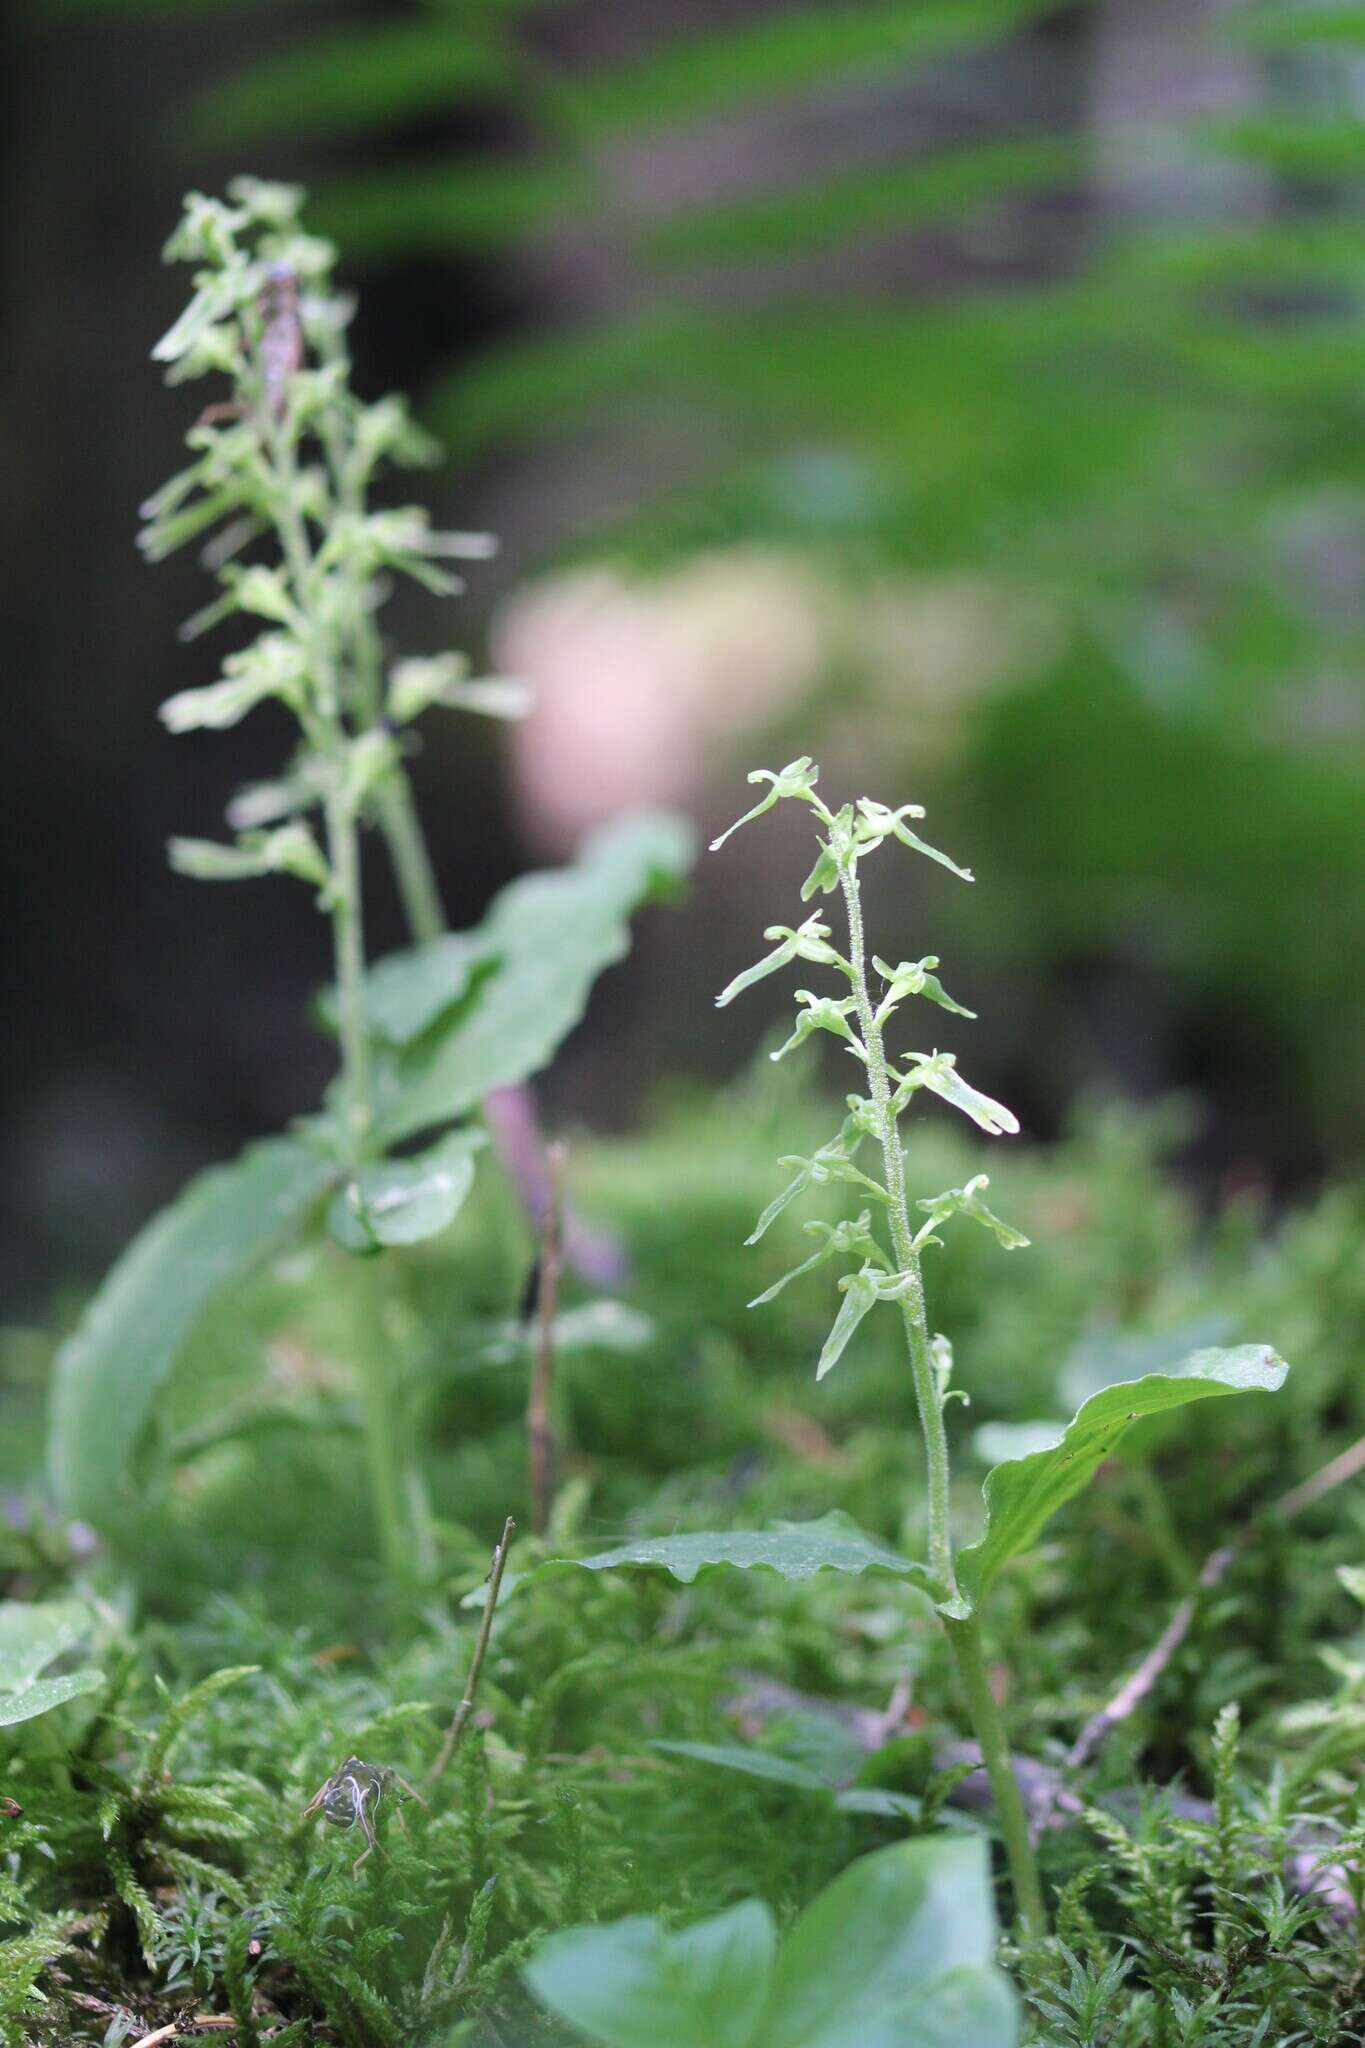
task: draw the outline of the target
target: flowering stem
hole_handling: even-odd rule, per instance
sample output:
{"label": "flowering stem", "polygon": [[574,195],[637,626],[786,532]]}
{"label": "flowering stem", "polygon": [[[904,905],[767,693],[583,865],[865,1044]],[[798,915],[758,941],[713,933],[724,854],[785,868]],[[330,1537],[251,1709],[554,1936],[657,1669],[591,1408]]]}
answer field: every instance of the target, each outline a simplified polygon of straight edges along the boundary
{"label": "flowering stem", "polygon": [[929,1480],[929,1562],[949,1598],[956,1589],[949,1523],[949,1460],[939,1387],[930,1354],[921,1270],[908,1212],[903,1153],[892,1107],[883,1040],[867,984],[863,921],[856,873],[847,865],[840,872],[849,925],[852,990],[867,1058],[868,1078],[890,1202],[889,1225],[904,1289],[901,1305],[919,1419],[925,1447]]}
{"label": "flowering stem", "polygon": [[[364,997],[365,952],[359,830],[355,804],[344,788],[344,752],[348,735],[337,683],[338,661],[333,639],[315,615],[315,570],[307,526],[294,501],[295,453],[290,431],[283,426],[273,439],[278,488],[277,528],[298,611],[307,623],[319,688],[319,704],[304,714],[305,727],[319,753],[332,763],[332,784],[324,804],[339,1039],[341,1047],[344,1157],[352,1175],[360,1168],[372,1119],[370,1064]],[[408,1455],[403,1444],[392,1345],[384,1320],[382,1272],[357,1272],[356,1320],[371,1508],[381,1556],[391,1576],[399,1581],[411,1576],[415,1542],[408,1506]],[[360,631],[373,635],[373,625],[366,620]]]}
{"label": "flowering stem", "polygon": [[[920,1258],[909,1213],[903,1152],[893,1106],[882,1029],[868,988],[862,909],[856,869],[852,858],[841,864],[840,877],[849,926],[849,960],[855,1009],[866,1054],[870,1093],[890,1203],[889,1224],[900,1280],[900,1303],[928,1471],[929,1565],[949,1600],[957,1594],[949,1511],[949,1455],[943,1417],[943,1394],[931,1354]],[[972,1724],[989,1777],[1005,1847],[1019,1920],[1030,1935],[1038,1936],[1047,1930],[1041,1888],[1024,1806],[999,1711],[986,1675],[978,1616],[962,1620],[944,1619]]]}

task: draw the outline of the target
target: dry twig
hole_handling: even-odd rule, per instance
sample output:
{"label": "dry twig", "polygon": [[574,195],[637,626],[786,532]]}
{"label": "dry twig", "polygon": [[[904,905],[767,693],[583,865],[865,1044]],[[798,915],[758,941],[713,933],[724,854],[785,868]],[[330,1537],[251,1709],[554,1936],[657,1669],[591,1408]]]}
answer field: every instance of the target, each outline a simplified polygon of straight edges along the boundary
{"label": "dry twig", "polygon": [[1067,1768],[1076,1771],[1090,1760],[1114,1727],[1126,1720],[1151,1693],[1188,1634],[1204,1594],[1216,1587],[1246,1542],[1268,1520],[1290,1520],[1365,1469],[1365,1438],[1361,1438],[1344,1452],[1275,1501],[1266,1514],[1252,1521],[1241,1538],[1212,1552],[1204,1562],[1193,1590],[1182,1599],[1155,1645],[1110,1700],[1085,1724],[1067,1756]]}
{"label": "dry twig", "polygon": [[510,1544],[516,1525],[512,1518],[508,1517],[498,1544],[495,1548],[487,1582],[488,1591],[478,1634],[466,1681],[465,1693],[456,1710],[431,1771],[429,1782],[435,1783],[444,1773],[458,1749],[465,1727],[473,1711]]}

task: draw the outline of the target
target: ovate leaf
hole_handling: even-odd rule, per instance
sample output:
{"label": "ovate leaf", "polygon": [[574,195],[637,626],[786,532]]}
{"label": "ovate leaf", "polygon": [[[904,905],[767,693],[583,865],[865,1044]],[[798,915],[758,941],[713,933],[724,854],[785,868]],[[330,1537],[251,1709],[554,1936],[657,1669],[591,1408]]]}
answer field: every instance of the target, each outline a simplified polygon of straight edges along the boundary
{"label": "ovate leaf", "polygon": [[293,1233],[336,1175],[334,1163],[304,1140],[284,1137],[253,1145],[234,1162],[201,1175],[138,1235],[100,1287],[77,1329],[57,1355],[49,1458],[56,1493],[65,1512],[98,1521],[112,1509],[121,1479],[177,1354],[201,1310],[219,1288],[261,1260]]}
{"label": "ovate leaf", "polygon": [[580,1561],[556,1560],[549,1568],[571,1561],[590,1571],[636,1566],[663,1568],[683,1583],[692,1583],[704,1569],[726,1565],[741,1569],[771,1571],[790,1581],[803,1581],[826,1569],[857,1575],[872,1568],[900,1575],[932,1593],[934,1583],[927,1569],[876,1543],[845,1515],[836,1511],[807,1523],[778,1523],[769,1530],[692,1533],[636,1541]]}
{"label": "ovate leaf", "polygon": [[47,1667],[89,1634],[93,1620],[89,1610],[81,1601],[30,1602],[0,1601],[0,1691],[20,1691],[29,1686]]}
{"label": "ovate leaf", "polygon": [[1085,1487],[1093,1473],[1113,1453],[1129,1426],[1144,1417],[1210,1398],[1249,1391],[1275,1391],[1284,1381],[1288,1368],[1273,1350],[1260,1344],[1194,1352],[1172,1371],[1108,1387],[1085,1402],[1074,1419],[1050,1446],[996,1465],[985,1480],[986,1528],[979,1542],[958,1556],[959,1596],[943,1611],[964,1618],[974,1610],[1005,1563],[1035,1542],[1050,1516]]}
{"label": "ovate leaf", "polygon": [[364,1166],[335,1196],[328,1212],[328,1228],[334,1240],[351,1252],[366,1253],[384,1246],[412,1244],[437,1235],[453,1221],[473,1184],[476,1152],[488,1141],[482,1130],[456,1130],[419,1155]]}
{"label": "ovate leaf", "polygon": [[1223,1346],[1235,1332],[1234,1319],[1225,1313],[1217,1311],[1192,1318],[1157,1334],[1137,1333],[1119,1328],[1095,1327],[1081,1333],[1064,1360],[1057,1380],[1063,1408],[1076,1408],[1104,1387],[1170,1370],[1196,1351]]}
{"label": "ovate leaf", "polygon": [[1006,1981],[992,1962],[996,1931],[986,1844],[955,1835],[905,1842],[856,1860],[802,1915],[783,1946],[754,2048],[1012,2048],[1018,2037],[1017,2008]]}
{"label": "ovate leaf", "polygon": [[1018,2036],[1015,2000],[991,1956],[996,1935],[986,1846],[979,1841],[947,1837],[902,1843],[857,1860],[800,1918],[778,1953],[771,1914],[752,1900],[674,1935],[655,1918],[635,1918],[610,1926],[568,1930],[543,1943],[526,1970],[527,1981],[546,2006],[599,2048],[1013,2048]]}
{"label": "ovate leaf", "polygon": [[763,2003],[777,1945],[772,1915],[763,1903],[749,1900],[682,1933],[668,1933],[656,1918],[634,1917],[609,1926],[576,1928],[551,1936],[534,1954],[524,1973],[531,1989],[547,2008],[600,2048],[749,2048]]}
{"label": "ovate leaf", "polygon": [[92,1668],[85,1668],[69,1675],[38,1681],[20,1691],[12,1692],[0,1691],[0,1727],[11,1726],[39,1716],[73,1699],[99,1689],[105,1683],[102,1671]]}
{"label": "ovate leaf", "polygon": [[92,1666],[47,1680],[39,1675],[89,1635],[93,1620],[89,1609],[78,1600],[31,1603],[12,1601],[0,1602],[0,1727],[14,1725],[41,1715],[71,1699],[94,1691],[104,1683],[103,1674]]}
{"label": "ovate leaf", "polygon": [[[473,941],[498,962],[467,1003],[399,1051],[377,1061],[378,1137],[384,1145],[468,1112],[491,1090],[523,1081],[545,1066],[583,1014],[594,980],[628,950],[631,912],[685,875],[692,856],[692,834],[685,821],[668,814],[645,812],[593,835],[572,867],[525,876],[500,893]],[[432,948],[420,948],[383,962],[370,976],[371,989],[381,977],[387,1005],[402,1003],[409,973],[414,984],[427,985]]]}
{"label": "ovate leaf", "polygon": [[[496,963],[490,947],[476,934],[449,934],[421,948],[387,957],[370,970],[366,978],[365,1007],[368,1024],[375,1034],[401,1047],[420,1037],[439,1018],[461,1001],[480,978],[490,972]],[[334,996],[330,989],[322,999],[323,1014],[334,1015]]]}

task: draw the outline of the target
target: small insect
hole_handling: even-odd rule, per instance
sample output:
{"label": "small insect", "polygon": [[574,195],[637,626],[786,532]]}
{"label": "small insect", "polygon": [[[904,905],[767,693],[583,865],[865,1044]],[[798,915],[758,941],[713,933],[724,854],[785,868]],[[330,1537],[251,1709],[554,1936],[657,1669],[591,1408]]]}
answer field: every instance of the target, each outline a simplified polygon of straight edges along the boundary
{"label": "small insect", "polygon": [[[263,323],[259,346],[259,361],[266,412],[277,425],[285,418],[291,380],[302,366],[305,352],[297,274],[283,262],[270,265],[258,295],[257,306]],[[236,401],[211,404],[201,413],[196,424],[201,426],[239,420],[245,416],[246,408]]]}
{"label": "small insect", "polygon": [[344,1830],[359,1825],[367,1845],[353,1865],[353,1874],[357,1874],[377,1845],[374,1823],[385,1791],[394,1784],[425,1808],[427,1803],[401,1775],[393,1768],[371,1765],[354,1755],[348,1757],[333,1776],[326,1781],[303,1811],[303,1818],[308,1819],[320,1811],[327,1822]]}
{"label": "small insect", "polygon": [[0,1796],[0,1818],[15,1819],[22,1817],[23,1813],[23,1808],[18,1802],[7,1796]]}
{"label": "small insect", "polygon": [[260,358],[265,395],[269,411],[277,423],[283,419],[287,403],[289,382],[302,365],[304,346],[300,316],[298,278],[288,264],[276,263],[271,266],[260,294],[260,309],[265,323],[260,346]]}

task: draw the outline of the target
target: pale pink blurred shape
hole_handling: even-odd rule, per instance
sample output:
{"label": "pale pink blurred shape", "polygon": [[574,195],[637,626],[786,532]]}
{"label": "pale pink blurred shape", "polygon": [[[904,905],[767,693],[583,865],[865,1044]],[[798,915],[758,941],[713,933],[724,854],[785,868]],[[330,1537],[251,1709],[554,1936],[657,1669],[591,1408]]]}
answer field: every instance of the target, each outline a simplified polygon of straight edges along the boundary
{"label": "pale pink blurred shape", "polygon": [[816,613],[815,585],[808,575],[778,556],[748,552],[705,557],[662,580],[633,580],[607,567],[578,571],[531,586],[508,602],[495,626],[493,651],[498,669],[527,679],[535,695],[534,711],[512,734],[513,785],[524,831],[540,854],[562,858],[592,827],[630,808],[650,803],[695,809],[714,741],[728,754],[737,735],[764,725],[790,696],[811,684],[822,661],[824,637]]}
{"label": "pale pink blurred shape", "polygon": [[797,555],[753,548],[716,552],[648,580],[603,566],[553,576],[513,594],[495,623],[492,648],[498,668],[531,684],[535,709],[510,735],[513,788],[522,830],[538,856],[561,859],[595,826],[635,806],[671,805],[693,812],[708,830],[729,818],[710,815],[713,788],[733,794],[737,775],[765,755],[774,722],[824,685],[851,673],[863,684],[855,717],[840,720],[832,701],[814,708],[809,745],[834,768],[859,776],[887,759],[929,761],[956,746],[963,709],[981,691],[1029,671],[1056,634],[1045,607],[979,578],[904,579],[882,574],[853,584]]}

